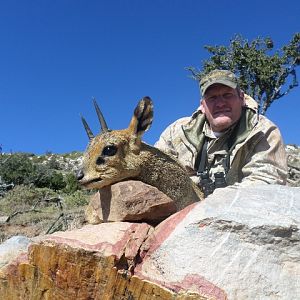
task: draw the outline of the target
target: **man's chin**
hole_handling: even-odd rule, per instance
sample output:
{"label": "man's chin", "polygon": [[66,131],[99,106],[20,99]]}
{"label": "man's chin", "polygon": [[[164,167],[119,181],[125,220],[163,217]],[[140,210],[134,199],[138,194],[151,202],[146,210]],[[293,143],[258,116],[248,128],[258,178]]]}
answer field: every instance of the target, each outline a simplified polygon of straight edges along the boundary
{"label": "man's chin", "polygon": [[233,123],[231,118],[230,118],[226,116],[222,116],[215,119],[212,125],[213,125],[212,127],[213,131],[220,132],[227,130]]}

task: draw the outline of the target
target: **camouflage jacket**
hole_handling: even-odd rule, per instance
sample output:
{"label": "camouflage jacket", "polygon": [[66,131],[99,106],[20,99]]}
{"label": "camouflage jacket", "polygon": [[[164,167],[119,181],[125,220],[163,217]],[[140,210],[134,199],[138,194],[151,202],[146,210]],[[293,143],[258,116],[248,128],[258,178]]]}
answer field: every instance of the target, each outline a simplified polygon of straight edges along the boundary
{"label": "camouflage jacket", "polygon": [[210,173],[221,171],[224,166],[224,157],[229,154],[229,169],[226,178],[228,185],[246,185],[254,183],[281,184],[286,184],[287,176],[287,160],[284,146],[279,129],[269,120],[265,117],[257,114],[257,102],[245,94],[246,105],[244,109],[239,123],[244,124],[242,130],[237,129],[234,143],[230,150],[227,141],[233,129],[229,129],[225,134],[218,138],[216,138],[210,129],[203,114],[198,110],[190,117],[181,118],[166,128],[154,146],[175,157],[186,169],[193,180],[198,183],[199,179],[196,175],[197,171],[198,155],[202,147],[204,138],[208,136],[209,142],[207,152],[207,157],[208,161],[211,165]]}

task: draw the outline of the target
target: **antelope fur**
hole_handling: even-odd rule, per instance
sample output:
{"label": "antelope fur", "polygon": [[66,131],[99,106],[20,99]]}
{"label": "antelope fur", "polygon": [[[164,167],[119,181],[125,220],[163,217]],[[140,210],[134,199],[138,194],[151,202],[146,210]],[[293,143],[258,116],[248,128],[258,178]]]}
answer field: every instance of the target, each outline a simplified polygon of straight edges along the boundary
{"label": "antelope fur", "polygon": [[[91,139],[87,149],[84,154],[83,159],[83,164],[79,182],[85,187],[89,189],[99,189],[124,180],[138,180],[155,187],[175,201],[178,210],[179,210],[190,204],[198,201],[202,199],[202,193],[193,181],[190,179],[185,170],[176,160],[160,150],[145,143],[141,139],[143,134],[151,125],[153,117],[153,106],[150,97],[144,97],[136,107],[128,128],[121,130],[105,130]],[[103,154],[103,150],[108,146],[118,147],[115,155],[109,156]],[[89,137],[92,133],[88,133]]]}

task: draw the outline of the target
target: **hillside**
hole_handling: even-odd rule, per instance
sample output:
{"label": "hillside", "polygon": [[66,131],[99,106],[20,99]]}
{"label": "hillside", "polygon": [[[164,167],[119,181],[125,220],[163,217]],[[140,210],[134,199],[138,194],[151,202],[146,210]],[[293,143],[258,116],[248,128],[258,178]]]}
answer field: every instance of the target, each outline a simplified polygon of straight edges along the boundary
{"label": "hillside", "polygon": [[49,153],[42,155],[37,155],[26,153],[2,154],[0,158],[0,224],[1,228],[0,243],[11,236],[18,234],[23,234],[30,237],[45,233],[50,233],[60,230],[66,230],[81,227],[84,223],[84,207],[88,202],[89,192],[81,190],[77,182],[75,174],[81,163],[82,153],[78,152],[74,152],[60,155]]}

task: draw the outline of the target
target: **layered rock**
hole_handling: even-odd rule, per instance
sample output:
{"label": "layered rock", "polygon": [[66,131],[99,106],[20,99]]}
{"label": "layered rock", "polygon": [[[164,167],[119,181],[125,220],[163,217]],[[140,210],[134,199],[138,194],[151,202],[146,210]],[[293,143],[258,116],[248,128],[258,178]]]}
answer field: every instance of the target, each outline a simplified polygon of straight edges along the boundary
{"label": "layered rock", "polygon": [[234,189],[232,188],[220,189],[201,203],[194,205],[188,214],[179,223],[176,215],[172,216],[157,227],[154,233],[145,243],[149,247],[141,254],[143,261],[136,269],[136,274],[159,281],[183,281],[186,277],[197,274],[203,277],[225,291],[229,299],[299,299],[300,289],[300,188],[292,188],[281,186],[262,185],[249,188]]}
{"label": "layered rock", "polygon": [[145,223],[114,222],[86,226],[79,230],[57,233],[44,237],[30,245],[29,250],[1,268],[0,277],[0,299],[88,299],[115,300],[186,299],[284,299],[288,300],[299,299],[300,289],[300,189],[284,186],[258,185],[253,187],[235,189],[231,187],[218,190],[202,202],[190,205],[183,210],[169,217],[155,228]]}
{"label": "layered rock", "polygon": [[1,299],[50,299],[83,299],[96,299],[100,300],[119,299],[139,299],[143,300],[152,299],[172,300],[195,299],[203,300],[208,299],[225,299],[223,291],[218,297],[208,289],[201,294],[195,293],[188,290],[189,285],[185,282],[182,288],[175,282],[166,286],[146,280],[142,277],[133,275],[135,265],[140,262],[139,250],[146,237],[153,231],[152,227],[144,223],[136,224],[115,222],[97,225],[89,225],[79,230],[68,232],[60,232],[43,238],[38,242],[33,242],[28,251],[20,255],[8,265],[0,270],[0,293]]}

